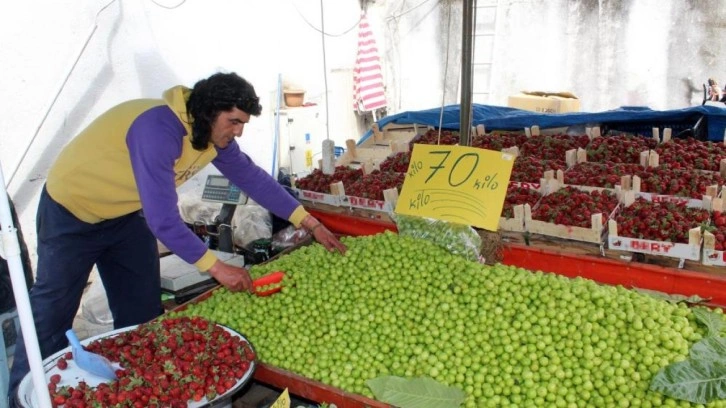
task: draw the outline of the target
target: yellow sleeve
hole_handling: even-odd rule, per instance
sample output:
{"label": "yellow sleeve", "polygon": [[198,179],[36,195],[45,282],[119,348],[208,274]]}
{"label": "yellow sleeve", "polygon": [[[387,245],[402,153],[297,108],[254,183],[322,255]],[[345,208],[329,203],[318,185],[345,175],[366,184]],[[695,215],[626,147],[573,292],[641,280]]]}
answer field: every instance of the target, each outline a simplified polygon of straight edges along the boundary
{"label": "yellow sleeve", "polygon": [[289,221],[297,228],[299,228],[304,218],[309,214],[304,208],[301,204],[293,212],[290,216],[288,220]]}
{"label": "yellow sleeve", "polygon": [[218,258],[214,255],[215,254],[208,249],[201,258],[193,264],[200,270],[205,272],[209,270],[214,264]]}

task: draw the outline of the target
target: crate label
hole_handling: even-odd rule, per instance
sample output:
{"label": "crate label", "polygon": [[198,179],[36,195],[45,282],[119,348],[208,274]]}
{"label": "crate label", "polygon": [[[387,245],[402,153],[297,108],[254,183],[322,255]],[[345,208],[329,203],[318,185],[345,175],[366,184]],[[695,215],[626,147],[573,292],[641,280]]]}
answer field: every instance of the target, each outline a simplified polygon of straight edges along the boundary
{"label": "crate label", "polygon": [[697,260],[700,258],[699,247],[681,243],[676,243],[657,241],[624,237],[620,236],[608,236],[608,245],[610,249],[622,250],[627,251],[657,255],[682,259]]}
{"label": "crate label", "polygon": [[526,189],[539,190],[541,186],[541,183],[520,182],[514,181],[510,181],[510,185],[512,186],[524,188]]}
{"label": "crate label", "polygon": [[710,249],[703,249],[703,258],[702,262],[704,265],[721,266],[726,266],[726,251],[722,251]]}
{"label": "crate label", "polygon": [[370,210],[390,212],[390,205],[384,201],[352,196],[342,196],[341,199],[341,205],[349,206],[351,207]]}
{"label": "crate label", "polygon": [[340,206],[340,201],[339,197],[334,195],[316,192],[307,190],[293,189],[299,199],[327,204],[335,206]]}

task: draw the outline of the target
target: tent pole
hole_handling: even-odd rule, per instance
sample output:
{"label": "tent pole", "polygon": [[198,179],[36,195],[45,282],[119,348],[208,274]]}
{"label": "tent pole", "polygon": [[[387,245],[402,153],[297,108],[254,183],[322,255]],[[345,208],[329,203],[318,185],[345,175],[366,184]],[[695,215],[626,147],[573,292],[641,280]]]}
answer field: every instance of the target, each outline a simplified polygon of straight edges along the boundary
{"label": "tent pole", "polygon": [[462,44],[461,91],[460,114],[460,145],[465,146],[470,146],[471,118],[472,90],[472,66],[473,22],[475,17],[474,10],[476,0],[463,0]]}
{"label": "tent pole", "polygon": [[[2,253],[7,261],[24,341],[32,377],[34,389],[39,407],[44,408],[51,408],[52,406],[47,386],[44,369],[31,308],[22,264],[20,247],[16,229],[13,224],[12,216],[3,174],[1,166],[0,167],[0,185],[3,189],[0,193],[0,230]],[[3,394],[0,398],[6,398]]]}

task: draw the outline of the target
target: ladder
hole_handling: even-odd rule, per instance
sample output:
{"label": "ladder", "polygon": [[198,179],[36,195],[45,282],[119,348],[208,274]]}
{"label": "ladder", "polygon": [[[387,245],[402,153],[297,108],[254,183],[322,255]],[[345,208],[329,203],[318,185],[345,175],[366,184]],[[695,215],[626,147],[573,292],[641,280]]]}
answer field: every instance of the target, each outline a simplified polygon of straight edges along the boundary
{"label": "ladder", "polygon": [[491,104],[491,94],[492,72],[494,61],[494,46],[499,0],[477,0],[475,12],[476,18],[476,24],[474,28],[474,36],[472,62],[472,83],[473,87],[472,94],[472,102],[482,104]]}

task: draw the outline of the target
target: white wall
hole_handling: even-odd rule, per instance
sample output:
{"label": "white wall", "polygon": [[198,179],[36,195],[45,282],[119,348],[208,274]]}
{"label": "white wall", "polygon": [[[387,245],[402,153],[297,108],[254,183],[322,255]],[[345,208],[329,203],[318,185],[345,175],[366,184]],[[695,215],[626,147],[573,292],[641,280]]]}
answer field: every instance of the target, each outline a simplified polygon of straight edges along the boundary
{"label": "white wall", "polygon": [[[159,96],[164,89],[177,84],[190,85],[217,70],[236,71],[251,81],[263,99],[264,114],[249,124],[240,144],[261,166],[271,170],[277,83],[280,74],[288,86],[305,89],[308,102],[325,103],[320,0],[26,0],[3,3],[0,15],[0,96],[0,161],[10,193],[20,213],[22,227],[34,252],[34,220],[37,197],[55,155],[83,126],[108,107],[129,98]],[[726,3],[720,0],[685,2],[678,0],[488,0],[498,4],[490,105],[506,105],[506,96],[520,90],[569,90],[581,97],[583,110],[598,111],[630,104],[647,105],[657,109],[677,108],[700,103],[700,86],[710,75],[724,83],[724,26]],[[442,103],[458,103],[461,56],[461,0],[368,0],[368,18],[380,48],[389,104],[388,113],[437,107]],[[325,56],[328,74],[328,130],[335,140],[355,139],[371,124],[352,112],[350,79],[356,52],[360,0],[324,0]]]}

